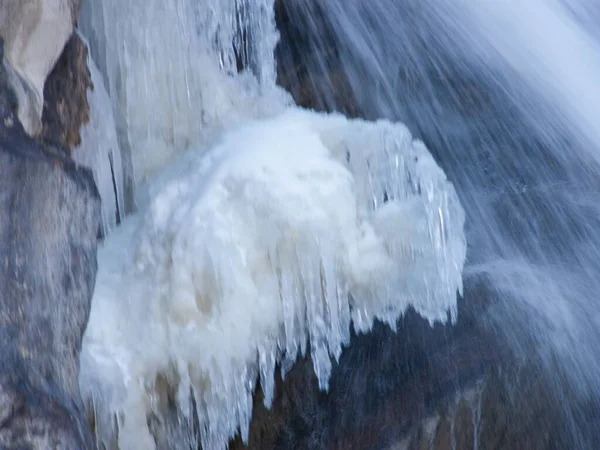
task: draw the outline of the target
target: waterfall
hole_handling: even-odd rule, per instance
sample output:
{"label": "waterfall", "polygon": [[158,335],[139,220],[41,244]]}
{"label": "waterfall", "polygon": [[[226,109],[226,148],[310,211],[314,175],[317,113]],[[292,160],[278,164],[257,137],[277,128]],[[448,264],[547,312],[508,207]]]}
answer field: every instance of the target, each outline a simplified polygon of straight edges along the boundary
{"label": "waterfall", "polygon": [[259,381],[267,407],[272,401],[276,368],[284,377],[299,355],[310,354],[320,388],[326,390],[331,370],[353,330],[367,333],[376,319],[393,327],[409,306],[431,322],[456,320],[456,295],[462,292],[462,271],[466,255],[464,213],[453,186],[422,143],[414,139],[404,124],[383,120],[372,122],[312,112],[293,106],[289,95],[276,85],[274,50],[277,40],[272,1],[212,0],[106,0],[86,3],[80,22],[84,34],[90,39],[91,52],[106,81],[116,121],[119,144],[131,162],[132,204],[124,221],[105,238],[98,255],[99,268],[88,327],[83,340],[80,381],[83,398],[93,414],[98,443],[125,449],[161,448],[163,440],[175,448],[194,447],[196,436],[169,436],[169,422],[195,424],[204,449],[224,448],[237,432],[246,441],[252,410],[252,394]]}
{"label": "waterfall", "polygon": [[[402,120],[428,147],[455,187],[466,213],[467,260],[464,273],[465,290],[486,298],[488,305],[481,319],[517,357],[526,360],[540,359],[548,374],[553,374],[556,402],[577,396],[584,401],[598,398],[600,387],[597,380],[600,336],[598,303],[600,260],[600,138],[598,134],[600,61],[600,43],[597,31],[598,8],[592,2],[548,0],[516,1],[394,1],[333,0],[325,2],[286,2],[285,19],[302,32],[302,40],[287,39],[287,47],[278,49],[284,72],[292,74],[281,81],[288,86],[310,88],[323,109],[349,112],[374,119]],[[584,419],[573,419],[572,447],[597,448],[584,439]],[[299,65],[306,67],[301,74],[290,69]],[[477,298],[466,296],[466,307]],[[571,418],[585,416],[573,410]],[[334,95],[342,89],[345,96]]]}

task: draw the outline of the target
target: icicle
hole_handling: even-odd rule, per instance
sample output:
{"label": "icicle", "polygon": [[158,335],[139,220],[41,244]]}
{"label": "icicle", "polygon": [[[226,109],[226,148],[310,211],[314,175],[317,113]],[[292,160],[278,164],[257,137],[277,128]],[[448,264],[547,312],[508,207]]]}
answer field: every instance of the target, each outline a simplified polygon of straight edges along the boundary
{"label": "icicle", "polygon": [[[123,155],[132,159],[139,209],[108,236],[99,252],[99,268],[90,319],[83,342],[80,384],[84,399],[97,398],[99,420],[119,419],[120,448],[152,448],[147,416],[152,412],[152,386],[158,374],[174,373],[167,380],[176,395],[178,414],[190,420],[194,404],[203,449],[222,449],[237,432],[247,441],[255,385],[260,379],[267,407],[273,402],[275,368],[279,363],[283,377],[299,356],[310,353],[320,387],[326,390],[333,364],[350,338],[350,328],[367,333],[376,318],[392,326],[410,305],[430,321],[446,320],[448,310],[455,318],[456,292],[462,289],[461,273],[465,258],[464,215],[453,188],[422,144],[414,141],[404,126],[387,122],[370,123],[286,108],[290,99],[275,86],[273,0],[108,0],[84,3],[81,22],[107,82]],[[124,189],[120,184],[111,191],[119,207]],[[115,440],[117,430],[106,427],[105,441]],[[107,156],[98,170],[105,175],[112,160]],[[110,118],[109,105],[94,108]],[[122,164],[113,151],[112,168]],[[99,183],[108,193],[107,177]],[[176,153],[175,164],[165,167]]]}
{"label": "icicle", "polygon": [[[123,149],[131,155],[134,179],[139,184],[178,153],[201,142],[214,130],[248,117],[267,115],[289,103],[289,96],[275,86],[275,65],[273,51],[278,38],[274,23],[273,0],[104,0],[83,2],[79,26],[90,40],[92,52],[100,62],[99,66],[106,79],[119,129],[119,141]],[[237,57],[242,49],[244,56],[243,62],[248,73],[237,73]]]}
{"label": "icicle", "polygon": [[92,169],[95,181],[102,199],[102,231],[105,235],[120,222],[124,203],[124,190],[123,186],[124,176],[120,147],[117,139],[115,122],[109,97],[104,86],[104,81],[93,60],[88,56],[88,65],[91,75],[91,80],[94,86],[93,90],[88,91],[88,101],[90,108],[90,121],[81,130],[82,144],[73,150],[73,160]]}
{"label": "icicle", "polygon": [[[291,109],[276,118],[254,122],[222,136],[212,148],[200,148],[184,156],[151,184],[145,210],[127,219],[107,239],[99,254],[99,271],[89,324],[84,340],[81,385],[105,394],[118,379],[127,394],[105,399],[114,414],[124,414],[126,424],[146,424],[145,416],[151,409],[147,391],[138,386],[173,367],[179,373],[172,379],[183,414],[189,416],[189,391],[193,392],[204,448],[224,448],[237,431],[247,440],[255,385],[259,378],[267,407],[273,400],[275,364],[282,363],[282,372],[288,371],[299,353],[309,350],[321,390],[328,386],[332,363],[349,340],[351,321],[356,331],[367,332],[376,318],[393,325],[410,305],[430,321],[447,320],[447,311],[455,308],[466,251],[463,229],[464,214],[451,185],[422,145],[413,141],[405,127],[384,122],[377,124]],[[134,442],[122,434],[135,432],[130,426],[119,431],[122,442]],[[370,200],[374,196],[382,199],[384,190],[388,197],[375,206]]]}

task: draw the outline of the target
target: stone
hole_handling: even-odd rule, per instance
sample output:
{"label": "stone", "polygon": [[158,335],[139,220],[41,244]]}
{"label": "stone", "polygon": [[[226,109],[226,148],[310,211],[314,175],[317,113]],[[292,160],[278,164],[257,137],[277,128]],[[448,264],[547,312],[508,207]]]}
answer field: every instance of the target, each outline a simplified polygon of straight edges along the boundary
{"label": "stone", "polygon": [[73,148],[81,145],[81,127],[90,121],[90,107],[87,96],[87,91],[94,88],[88,66],[88,49],[86,45],[77,33],[73,33],[67,42],[63,51],[54,68],[46,80],[44,88],[44,104],[42,118],[42,130],[40,138],[46,142],[59,146],[69,154]]}
{"label": "stone", "polygon": [[[97,266],[96,252],[100,205],[99,198],[91,173],[73,162],[53,147],[41,144],[27,135],[17,115],[17,96],[11,91],[7,66],[0,63],[0,367],[0,449],[93,449],[93,444],[78,386],[79,358],[82,336],[88,319]],[[2,61],[2,47],[0,39],[0,61]]]}
{"label": "stone", "polygon": [[[312,24],[313,27],[319,29],[324,36],[330,36],[332,31],[330,26],[321,15],[315,15],[308,17],[301,13],[305,8],[304,4],[291,1],[275,0],[275,18],[281,38],[275,50],[277,65],[277,83],[291,94],[296,104],[303,107],[320,111],[330,112],[335,111],[340,112],[349,117],[359,117],[361,112],[349,81],[344,71],[333,38],[329,43],[329,48],[321,48],[315,49],[311,44],[311,36],[306,33],[310,28],[305,21],[310,20],[318,21],[317,25]],[[320,62],[327,60],[327,71]],[[311,7],[318,9],[318,2]]]}
{"label": "stone", "polygon": [[[6,57],[18,75],[21,83],[27,87],[16,89],[19,100],[19,108],[18,115],[26,131],[31,135],[37,135],[42,131],[41,118],[42,114],[44,82],[60,55],[66,42],[71,35],[79,7],[79,0],[3,0],[0,4],[0,36],[4,39]],[[14,86],[15,79],[13,75],[12,80]]]}

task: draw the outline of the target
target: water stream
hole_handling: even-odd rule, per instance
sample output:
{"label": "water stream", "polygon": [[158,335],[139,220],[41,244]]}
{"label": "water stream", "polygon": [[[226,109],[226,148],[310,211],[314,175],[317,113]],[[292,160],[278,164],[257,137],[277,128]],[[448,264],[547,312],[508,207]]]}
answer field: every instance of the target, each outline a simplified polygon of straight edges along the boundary
{"label": "water stream", "polygon": [[[599,171],[600,43],[594,22],[599,11],[588,2],[528,1],[443,2],[334,0],[326,2],[289,2],[279,22],[288,21],[289,34],[278,51],[285,70],[300,65],[306,68],[281,80],[293,90],[302,84],[320,102],[319,107],[373,118],[384,117],[404,122],[427,145],[454,185],[465,209],[468,255],[464,275],[466,291],[487,298],[490,306],[481,319],[523,361],[540,358],[554,382],[557,403],[576,392],[584,399],[598,398],[599,388],[597,377],[600,359],[600,315],[598,294],[600,286],[600,175]],[[573,448],[596,448],[584,424],[588,419],[573,411]],[[481,301],[467,295],[465,305]]]}

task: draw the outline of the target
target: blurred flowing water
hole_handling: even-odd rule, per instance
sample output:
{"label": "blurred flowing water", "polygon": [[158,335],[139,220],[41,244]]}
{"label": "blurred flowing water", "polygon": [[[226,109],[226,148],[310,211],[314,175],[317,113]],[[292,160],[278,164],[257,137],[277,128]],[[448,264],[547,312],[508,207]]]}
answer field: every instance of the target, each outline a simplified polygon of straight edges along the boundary
{"label": "blurred flowing water", "polygon": [[294,93],[297,102],[374,119],[382,117],[402,121],[425,143],[455,186],[467,214],[468,255],[464,278],[466,294],[457,319],[468,317],[495,337],[497,346],[504,347],[520,362],[538,361],[551,385],[552,403],[563,410],[569,437],[555,448],[598,448],[598,411],[600,360],[600,72],[599,9],[590,2],[547,0],[515,1],[315,0],[284,1],[277,18],[283,37],[277,50],[280,82]]}

